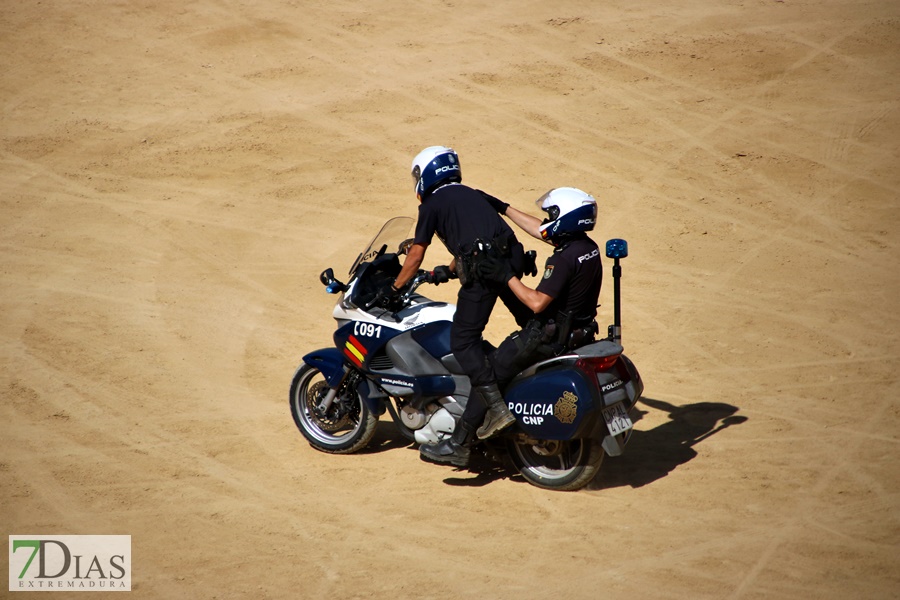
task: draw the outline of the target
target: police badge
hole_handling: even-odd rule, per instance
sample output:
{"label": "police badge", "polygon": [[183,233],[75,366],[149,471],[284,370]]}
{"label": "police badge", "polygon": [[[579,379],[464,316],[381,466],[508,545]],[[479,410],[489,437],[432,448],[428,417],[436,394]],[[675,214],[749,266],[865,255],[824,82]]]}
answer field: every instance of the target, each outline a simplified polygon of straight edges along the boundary
{"label": "police badge", "polygon": [[555,404],[554,415],[562,424],[569,424],[573,423],[577,414],[577,407],[578,397],[570,391],[565,391]]}

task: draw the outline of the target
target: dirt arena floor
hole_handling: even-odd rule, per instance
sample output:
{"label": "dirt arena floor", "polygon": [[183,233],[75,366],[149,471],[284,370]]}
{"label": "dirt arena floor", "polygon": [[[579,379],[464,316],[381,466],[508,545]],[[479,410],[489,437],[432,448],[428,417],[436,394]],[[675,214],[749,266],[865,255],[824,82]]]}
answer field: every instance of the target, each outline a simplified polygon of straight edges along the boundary
{"label": "dirt arena floor", "polygon": [[[554,2],[232,1],[3,0],[0,4],[0,282],[0,521],[6,534],[130,534],[133,546],[133,596],[144,598],[549,598],[899,598],[900,582],[900,4],[894,0],[782,0]],[[352,456],[329,456],[312,450],[290,420],[287,385],[305,352],[331,344],[333,301],[317,279],[326,266],[342,274],[385,219],[417,211],[408,171],[413,154],[431,144],[452,145],[460,154],[466,181],[537,214],[533,201],[550,187],[573,185],[595,194],[601,207],[594,239],[627,238],[632,255],[624,262],[623,344],[646,380],[641,421],[624,457],[608,458],[594,483],[574,494],[540,490],[506,469],[454,470],[423,462],[384,419],[369,450]],[[499,307],[486,334],[495,343],[514,328],[511,317]],[[612,287],[607,260],[600,323],[612,322]],[[453,283],[426,291],[437,299],[454,299]],[[447,261],[441,248],[432,249],[426,267]],[[542,264],[550,248],[533,241]]]}

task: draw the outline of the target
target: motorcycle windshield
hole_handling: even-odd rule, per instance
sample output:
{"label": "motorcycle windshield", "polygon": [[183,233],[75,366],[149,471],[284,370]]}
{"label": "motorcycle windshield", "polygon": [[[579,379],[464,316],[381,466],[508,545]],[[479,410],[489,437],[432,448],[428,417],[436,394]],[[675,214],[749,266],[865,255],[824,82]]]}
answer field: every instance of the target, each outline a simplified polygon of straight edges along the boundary
{"label": "motorcycle windshield", "polygon": [[364,262],[368,262],[385,253],[399,253],[402,243],[408,239],[414,221],[413,217],[393,217],[386,222],[364,250],[360,254],[349,270],[349,274],[353,276],[358,266]]}

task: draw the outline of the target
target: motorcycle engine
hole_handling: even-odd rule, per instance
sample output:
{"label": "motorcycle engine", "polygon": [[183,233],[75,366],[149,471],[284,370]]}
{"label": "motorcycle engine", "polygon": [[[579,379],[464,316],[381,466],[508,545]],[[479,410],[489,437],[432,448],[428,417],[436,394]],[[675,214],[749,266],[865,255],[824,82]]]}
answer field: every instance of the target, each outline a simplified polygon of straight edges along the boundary
{"label": "motorcycle engine", "polygon": [[450,436],[455,428],[455,420],[449,411],[442,407],[432,404],[426,408],[430,415],[425,425],[414,431],[415,440],[420,444],[432,444],[437,443]]}
{"label": "motorcycle engine", "polygon": [[426,412],[411,405],[408,404],[403,406],[400,414],[403,424],[410,429],[415,430],[420,429],[427,421],[429,416]]}

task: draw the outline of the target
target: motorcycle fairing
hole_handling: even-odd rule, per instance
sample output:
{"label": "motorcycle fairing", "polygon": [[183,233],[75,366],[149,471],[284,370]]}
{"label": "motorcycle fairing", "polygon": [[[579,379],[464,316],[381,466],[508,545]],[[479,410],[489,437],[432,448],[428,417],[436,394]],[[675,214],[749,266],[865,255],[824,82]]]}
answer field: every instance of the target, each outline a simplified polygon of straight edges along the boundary
{"label": "motorcycle fairing", "polygon": [[427,323],[411,331],[413,339],[425,349],[429,355],[439,360],[451,353],[450,344],[450,339],[451,321],[447,320]]}
{"label": "motorcycle fairing", "polygon": [[355,269],[350,288],[344,299],[352,305],[358,307],[364,306],[375,298],[381,289],[382,290],[396,278],[402,268],[396,254],[379,254],[369,262],[361,262]]}
{"label": "motorcycle fairing", "polygon": [[449,324],[433,323],[411,330],[395,337],[386,345],[386,352],[394,366],[402,372],[420,375],[439,374],[443,375],[450,373],[440,359],[442,355],[434,355],[428,346],[434,333],[449,329]]}
{"label": "motorcycle fairing", "polygon": [[[383,389],[390,395],[401,397],[439,397],[453,394],[456,387],[454,378],[441,362],[423,349],[415,337],[419,328],[405,332],[385,327],[374,327],[371,322],[359,321],[350,321],[338,329],[333,337],[342,359],[369,375]],[[432,323],[420,327],[438,331],[444,327],[441,323]],[[428,337],[428,331],[423,336]]]}
{"label": "motorcycle fairing", "polygon": [[[319,370],[330,387],[337,387],[341,382],[345,374],[345,359],[341,352],[334,348],[324,348],[309,353],[302,358],[303,362]],[[364,378],[360,378],[357,390],[374,414],[381,415],[385,409],[383,402],[374,394],[370,394],[370,387]]]}
{"label": "motorcycle fairing", "polygon": [[644,389],[643,381],[636,367],[630,359],[624,354],[620,356],[617,366],[623,370],[626,377],[626,391],[631,408],[635,405],[638,399],[642,396]]}
{"label": "motorcycle fairing", "polygon": [[361,369],[368,370],[371,359],[376,356],[388,341],[402,332],[393,329],[382,324],[374,325],[370,322],[360,321],[350,321],[336,330],[333,337],[336,346],[348,362]]}
{"label": "motorcycle fairing", "polygon": [[366,403],[370,411],[374,414],[380,416],[385,412],[386,406],[382,399],[383,395],[376,389],[374,394],[370,392],[370,387],[368,381],[364,378],[360,378],[357,390],[360,395]]}
{"label": "motorcycle fairing", "polygon": [[453,394],[456,390],[455,379],[439,359],[423,349],[422,341],[430,337],[430,333],[439,332],[444,328],[444,323],[430,323],[394,336],[385,344],[383,357],[373,359],[369,364],[371,371],[392,395],[398,396],[429,397],[439,397]]}
{"label": "motorcycle fairing", "polygon": [[411,305],[395,313],[399,323],[394,327],[405,330],[409,330],[430,324],[441,323],[449,324],[453,319],[455,311],[455,305],[429,299],[418,294],[414,294],[410,299]]}
{"label": "motorcycle fairing", "polygon": [[335,348],[323,348],[309,353],[302,358],[303,362],[319,370],[322,374],[330,387],[335,387],[339,385],[344,375],[344,365],[345,361],[341,352]]}
{"label": "motorcycle fairing", "polygon": [[453,377],[449,375],[437,375],[413,377],[406,377],[394,375],[383,375],[375,374],[373,378],[380,386],[393,396],[403,397],[408,396],[415,398],[428,398],[448,396],[454,393],[455,385]]}

